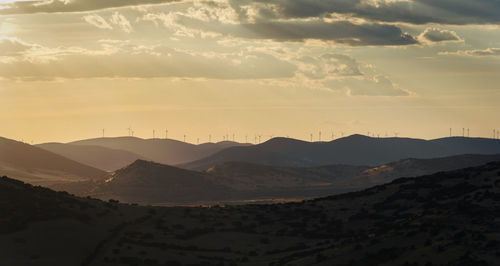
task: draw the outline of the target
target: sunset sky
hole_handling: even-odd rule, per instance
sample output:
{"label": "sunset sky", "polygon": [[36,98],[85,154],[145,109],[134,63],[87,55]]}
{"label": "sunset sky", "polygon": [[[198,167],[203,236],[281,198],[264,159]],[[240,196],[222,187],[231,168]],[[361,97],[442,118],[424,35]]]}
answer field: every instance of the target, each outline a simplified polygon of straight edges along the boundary
{"label": "sunset sky", "polygon": [[107,136],[127,135],[129,125],[138,137],[151,138],[154,129],[161,138],[169,129],[169,137],[181,140],[185,134],[189,142],[206,142],[210,133],[217,142],[225,135],[235,133],[238,141],[253,140],[255,135],[291,137],[308,140],[312,132],[316,141],[321,130],[323,140],[354,133],[399,136],[426,138],[446,137],[452,127],[454,135],[462,135],[462,128],[470,128],[470,136],[493,137],[493,129],[500,129],[500,0],[261,0],[176,1],[168,0],[66,0],[0,1],[0,136],[37,143],[51,141],[67,141],[100,136],[103,127]]}

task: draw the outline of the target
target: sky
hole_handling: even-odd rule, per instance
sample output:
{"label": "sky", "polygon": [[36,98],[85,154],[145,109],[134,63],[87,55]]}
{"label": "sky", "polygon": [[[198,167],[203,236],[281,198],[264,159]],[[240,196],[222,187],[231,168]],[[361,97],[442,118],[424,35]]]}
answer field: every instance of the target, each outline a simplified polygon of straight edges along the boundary
{"label": "sky", "polygon": [[263,140],[278,136],[309,140],[328,140],[356,133],[381,137],[394,136],[432,139],[454,135],[462,135],[463,129],[474,137],[493,137],[493,129],[500,129],[500,0],[220,0],[214,1],[136,0],[37,0],[33,1],[0,1],[0,136],[35,143],[54,141],[61,142],[102,136],[102,128],[106,137],[128,135],[130,127],[137,137],[164,137],[168,129],[168,137],[193,143],[206,142],[210,134],[214,142],[235,135],[235,140],[253,142],[259,134]]}

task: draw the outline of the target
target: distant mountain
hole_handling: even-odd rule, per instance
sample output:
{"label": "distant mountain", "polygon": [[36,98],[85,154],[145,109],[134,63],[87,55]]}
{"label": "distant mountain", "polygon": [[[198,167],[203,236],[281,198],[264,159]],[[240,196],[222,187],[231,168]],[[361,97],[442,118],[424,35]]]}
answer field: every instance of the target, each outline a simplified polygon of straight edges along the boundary
{"label": "distant mountain", "polygon": [[162,164],[173,165],[197,160],[213,154],[225,148],[237,146],[248,146],[251,144],[245,144],[227,141],[216,143],[207,143],[196,145],[171,139],[144,139],[133,137],[116,137],[114,138],[100,138],[76,141],[68,144],[79,145],[83,145],[100,146],[113,149],[128,151]]}
{"label": "distant mountain", "polygon": [[196,170],[205,170],[225,162],[237,161],[278,166],[285,166],[300,167],[338,164],[357,165],[369,165],[374,166],[406,158],[417,158],[424,159],[442,157],[464,154],[500,154],[500,140],[477,138],[466,138],[458,137],[430,140],[402,138],[374,138],[358,135],[354,135],[329,142],[308,142],[284,138],[275,138],[258,145],[246,147],[234,147],[223,150],[203,159],[179,165],[184,168]]}
{"label": "distant mountain", "polygon": [[84,145],[80,145],[57,143],[36,144],[36,146],[43,149],[63,156],[81,163],[106,171],[113,171],[124,167],[139,159],[148,160],[148,159],[140,155],[127,151],[108,148],[102,146]]}
{"label": "distant mountain", "polygon": [[152,204],[167,203],[191,203],[202,202],[252,200],[275,198],[308,198],[324,196],[362,189],[379,184],[387,183],[399,177],[410,177],[480,165],[488,162],[500,160],[500,155],[464,155],[451,157],[432,159],[406,159],[376,167],[340,165],[301,168],[295,167],[279,167],[238,162],[230,162],[219,165],[204,172],[192,171],[156,163],[139,160],[128,166],[115,172],[89,181],[67,183],[51,186],[59,190],[65,190],[81,196],[91,196],[106,200],[111,199],[116,199],[127,202],[136,202]]}
{"label": "distant mountain", "polygon": [[206,174],[151,162],[140,160],[137,161],[126,167],[104,176],[84,182],[62,184],[56,188],[85,196],[89,195],[103,199],[115,199],[128,202],[151,203],[178,202],[212,201],[231,198],[230,194],[231,190],[214,182],[213,178]]}
{"label": "distant mountain", "polygon": [[9,266],[28,265],[103,266],[152,265],[412,265],[489,266],[498,265],[500,244],[498,222],[500,218],[500,161],[485,165],[414,178],[400,178],[390,183],[355,192],[296,203],[259,205],[196,207],[137,207],[74,197],[42,188],[29,186],[7,178],[0,178],[0,246],[2,250],[2,263]]}
{"label": "distant mountain", "polygon": [[37,184],[41,184],[49,182],[59,182],[63,180],[70,181],[85,180],[103,175],[106,173],[100,170],[69,159],[62,156],[31,145],[16,141],[0,137],[0,175],[8,175],[13,176],[21,180]]}

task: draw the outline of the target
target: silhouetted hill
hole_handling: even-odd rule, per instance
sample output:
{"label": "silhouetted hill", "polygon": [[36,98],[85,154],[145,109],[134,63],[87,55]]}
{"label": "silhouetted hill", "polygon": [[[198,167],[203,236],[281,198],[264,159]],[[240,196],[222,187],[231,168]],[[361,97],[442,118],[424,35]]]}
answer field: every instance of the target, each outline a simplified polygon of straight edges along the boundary
{"label": "silhouetted hill", "polygon": [[117,137],[113,138],[100,138],[77,141],[68,144],[79,145],[85,145],[100,146],[108,148],[128,151],[137,154],[154,161],[165,164],[172,165],[188,162],[200,159],[226,148],[236,146],[247,146],[251,144],[245,144],[227,141],[216,143],[207,143],[196,145],[171,139],[142,139],[134,137]]}
{"label": "silhouetted hill", "polygon": [[401,177],[413,177],[441,172],[482,165],[489,162],[500,161],[500,154],[495,155],[462,155],[430,159],[405,159],[374,167],[364,166],[334,165],[314,167],[280,167],[239,162],[229,162],[221,164],[207,170],[206,172],[216,177],[219,183],[242,190],[252,190],[298,188],[305,188],[316,187],[325,189],[324,193],[334,193],[333,189],[353,190],[366,188],[374,185],[386,183]]}
{"label": "silhouetted hill", "polygon": [[428,159],[415,159],[413,158],[400,160],[377,167],[371,168],[364,171],[359,175],[349,181],[352,185],[359,184],[367,187],[373,185],[386,183],[401,177],[412,177],[431,174],[439,172],[455,170],[467,167],[473,167],[496,161],[500,161],[500,154],[486,155],[471,154],[467,155],[460,155],[447,157]]}
{"label": "silhouetted hill", "polygon": [[84,145],[78,145],[58,143],[46,143],[35,145],[38,147],[52,152],[84,164],[106,171],[113,171],[119,169],[128,165],[139,159],[146,160],[143,156],[127,151],[108,148],[102,146]]}
{"label": "silhouetted hill", "polygon": [[33,183],[41,183],[66,180],[71,181],[82,180],[104,175],[105,172],[69,159],[62,156],[31,145],[0,137],[0,175],[7,175],[14,176],[19,179]]}
{"label": "silhouetted hill", "polygon": [[191,171],[147,161],[138,160],[130,165],[107,175],[89,181],[76,183],[62,184],[58,188],[72,192],[81,195],[89,195],[103,199],[117,199],[121,201],[145,203],[150,204],[154,203],[177,202],[184,202],[211,201],[231,198],[229,194],[232,191],[225,187],[215,183],[209,175],[199,172]]}
{"label": "silhouetted hill", "polygon": [[336,164],[359,165],[378,165],[406,158],[417,158],[421,159],[443,157],[464,154],[500,154],[500,140],[477,138],[448,138],[432,140],[426,140],[403,138],[374,138],[358,135],[354,135],[329,142],[307,142],[284,138],[274,138],[262,144],[246,147],[234,147],[223,150],[203,159],[180,165],[182,168],[197,170],[206,170],[218,164],[230,161],[238,161],[279,166],[293,166],[297,167]]}
{"label": "silhouetted hill", "polygon": [[2,256],[1,265],[16,266],[32,265],[43,266],[63,265],[68,266],[81,266],[92,257],[97,247],[105,243],[107,238],[112,237],[114,232],[124,225],[148,214],[148,208],[134,208],[114,203],[108,203],[97,200],[74,197],[64,192],[57,192],[41,187],[37,187],[3,176],[0,180],[0,248]]}
{"label": "silhouetted hill", "polygon": [[301,168],[293,167],[279,167],[238,162],[230,162],[219,165],[206,171],[206,173],[187,170],[161,164],[139,160],[128,166],[113,173],[86,182],[66,183],[50,186],[59,190],[65,190],[81,196],[93,196],[104,200],[113,199],[128,202],[138,202],[148,204],[171,203],[209,203],[215,201],[226,201],[257,200],[279,198],[291,199],[296,198],[309,198],[325,196],[363,189],[375,185],[389,182],[400,177],[412,177],[471,166],[475,166],[500,159],[500,155],[463,155],[458,156],[434,159],[406,159],[376,167],[340,165]]}
{"label": "silhouetted hill", "polygon": [[0,247],[2,251],[2,262],[9,266],[26,265],[82,265],[86,266],[149,265],[360,265],[449,265],[453,266],[476,265],[495,266],[500,260],[500,228],[497,223],[500,218],[500,161],[485,165],[414,178],[403,178],[361,191],[297,203],[265,205],[252,205],[199,208],[130,207],[124,205],[77,198],[40,188],[35,188],[4,178],[0,179],[0,203],[4,211],[0,212]]}

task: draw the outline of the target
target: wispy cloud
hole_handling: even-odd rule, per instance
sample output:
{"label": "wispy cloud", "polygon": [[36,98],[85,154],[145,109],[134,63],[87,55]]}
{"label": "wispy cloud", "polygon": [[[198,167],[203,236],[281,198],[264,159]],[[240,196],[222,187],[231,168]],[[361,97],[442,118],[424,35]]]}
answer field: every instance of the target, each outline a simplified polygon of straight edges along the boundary
{"label": "wispy cloud", "polygon": [[478,49],[472,50],[460,50],[452,52],[442,52],[438,54],[445,55],[450,55],[469,56],[483,57],[492,56],[500,56],[500,48],[488,48],[486,49],[481,49],[483,50]]}

